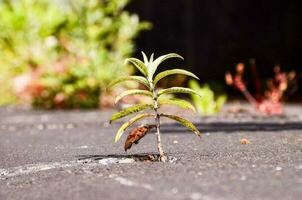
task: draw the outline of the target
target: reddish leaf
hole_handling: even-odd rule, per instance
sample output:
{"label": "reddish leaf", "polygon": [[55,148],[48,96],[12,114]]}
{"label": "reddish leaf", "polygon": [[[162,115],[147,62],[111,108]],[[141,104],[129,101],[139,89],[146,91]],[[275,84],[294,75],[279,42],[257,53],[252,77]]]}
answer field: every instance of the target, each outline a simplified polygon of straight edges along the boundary
{"label": "reddish leaf", "polygon": [[125,146],[124,147],[125,151],[126,151],[131,148],[132,145],[134,144],[138,144],[139,140],[145,136],[151,129],[157,127],[154,125],[141,125],[141,126],[134,128],[130,133],[127,138],[125,142]]}

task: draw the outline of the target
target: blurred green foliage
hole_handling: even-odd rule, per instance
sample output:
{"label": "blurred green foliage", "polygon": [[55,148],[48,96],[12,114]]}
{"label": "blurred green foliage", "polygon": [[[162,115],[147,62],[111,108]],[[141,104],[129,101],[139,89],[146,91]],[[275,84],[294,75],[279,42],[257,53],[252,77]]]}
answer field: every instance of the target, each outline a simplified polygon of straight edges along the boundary
{"label": "blurred green foliage", "polygon": [[[123,63],[124,59],[132,54],[134,50],[134,44],[133,39],[143,30],[150,28],[150,24],[146,22],[140,22],[138,16],[123,10],[130,0],[67,0],[63,1],[39,0],[0,0],[0,92],[1,96],[0,105],[10,103],[16,99],[12,79],[18,75],[27,74],[30,81],[29,85],[36,85],[30,89],[31,102],[35,105],[49,108],[56,107],[54,100],[59,93],[65,101],[63,107],[82,107],[77,99],[77,95],[85,93],[87,102],[83,103],[83,107],[94,107],[98,105],[96,98],[111,80],[121,75],[130,74],[133,68],[129,67],[125,70]],[[33,88],[38,88],[33,94]]]}
{"label": "blurred green foliage", "polygon": [[189,83],[189,87],[194,90],[203,97],[201,98],[196,97],[196,95],[191,95],[194,104],[197,110],[200,115],[212,115],[218,113],[227,100],[227,96],[226,95],[222,95],[218,96],[215,100],[215,96],[214,93],[209,86],[209,85],[206,84],[202,86],[200,86],[196,80],[190,80]]}

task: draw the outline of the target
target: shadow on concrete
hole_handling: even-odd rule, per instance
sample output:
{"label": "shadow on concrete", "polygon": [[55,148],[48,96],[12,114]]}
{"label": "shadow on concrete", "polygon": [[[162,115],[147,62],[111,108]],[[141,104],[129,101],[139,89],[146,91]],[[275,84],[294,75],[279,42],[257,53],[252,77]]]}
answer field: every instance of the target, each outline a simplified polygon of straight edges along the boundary
{"label": "shadow on concrete", "polygon": [[131,154],[117,154],[99,155],[79,155],[75,157],[79,160],[87,160],[87,159],[96,161],[111,158],[124,159],[126,158],[133,159],[136,161],[152,161],[158,157],[159,156],[157,153],[152,152],[150,153]]}
{"label": "shadow on concrete", "polygon": [[[239,131],[274,131],[295,130],[302,130],[302,123],[300,122],[275,123],[269,122],[247,122],[241,123],[219,122],[216,122],[212,123],[195,123],[195,124],[200,131],[205,132],[225,132],[227,133]],[[162,133],[181,133],[188,132],[188,129],[176,123],[172,123],[170,124],[165,124],[161,126],[161,129]]]}

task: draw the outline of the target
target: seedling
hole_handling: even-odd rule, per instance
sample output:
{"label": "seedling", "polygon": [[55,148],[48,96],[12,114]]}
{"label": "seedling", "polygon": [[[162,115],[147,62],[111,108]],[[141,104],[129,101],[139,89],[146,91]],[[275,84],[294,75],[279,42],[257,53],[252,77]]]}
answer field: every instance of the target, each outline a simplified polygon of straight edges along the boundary
{"label": "seedling", "polygon": [[161,117],[169,118],[178,122],[192,131],[198,136],[202,135],[193,123],[181,117],[170,114],[162,113],[158,110],[161,106],[166,104],[175,105],[187,109],[195,110],[191,103],[181,99],[169,98],[163,97],[167,94],[180,93],[192,94],[200,96],[197,92],[191,89],[182,87],[173,87],[165,89],[158,89],[157,85],[160,80],[170,75],[179,74],[186,75],[197,79],[199,78],[192,73],[182,69],[177,69],[167,70],[159,73],[154,77],[158,67],[162,62],[170,58],[177,58],[184,59],[179,54],[172,53],[161,56],[154,60],[153,61],[154,54],[152,54],[149,60],[143,51],[142,53],[144,62],[136,58],[129,58],[124,62],[130,63],[134,66],[141,72],[143,76],[128,76],[119,78],[113,81],[109,86],[112,86],[125,81],[136,81],[146,86],[146,89],[131,89],[123,92],[115,98],[115,103],[117,103],[126,96],[131,95],[144,95],[149,97],[152,99],[152,103],[141,104],[133,105],[114,114],[110,119],[110,123],[114,121],[143,110],[151,109],[154,112],[144,112],[135,116],[121,126],[117,132],[115,138],[115,143],[119,140],[127,128],[128,128],[136,122],[145,118],[150,117],[154,118],[155,124],[143,124],[133,129],[128,136],[126,140],[124,148],[126,152],[133,144],[137,144],[141,138],[145,136],[152,128],[156,128],[157,147],[159,154],[159,161],[166,162],[167,158],[162,148],[160,128],[161,123],[160,122]]}

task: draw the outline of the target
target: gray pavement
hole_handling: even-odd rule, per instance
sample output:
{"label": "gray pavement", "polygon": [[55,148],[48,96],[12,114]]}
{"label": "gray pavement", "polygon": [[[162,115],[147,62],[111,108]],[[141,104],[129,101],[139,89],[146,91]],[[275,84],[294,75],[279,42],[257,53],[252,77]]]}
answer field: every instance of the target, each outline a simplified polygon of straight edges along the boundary
{"label": "gray pavement", "polygon": [[[222,114],[218,116],[201,118],[191,113],[181,112],[185,116],[192,119],[205,134],[200,139],[185,129],[178,125],[164,121],[163,130],[163,144],[168,155],[178,160],[170,163],[148,162],[132,162],[130,158],[156,152],[155,135],[151,133],[145,137],[126,154],[123,150],[123,141],[113,143],[114,134],[118,127],[119,123],[108,126],[107,121],[112,111],[58,111],[54,112],[33,110],[13,107],[9,108],[0,108],[0,199],[29,199],[130,199],[193,199],[302,199],[302,110],[300,106],[288,106],[286,116],[268,118],[264,116],[245,114]],[[124,163],[105,164],[104,158],[125,157]],[[249,139],[250,144],[244,145],[239,142],[243,138]]]}

